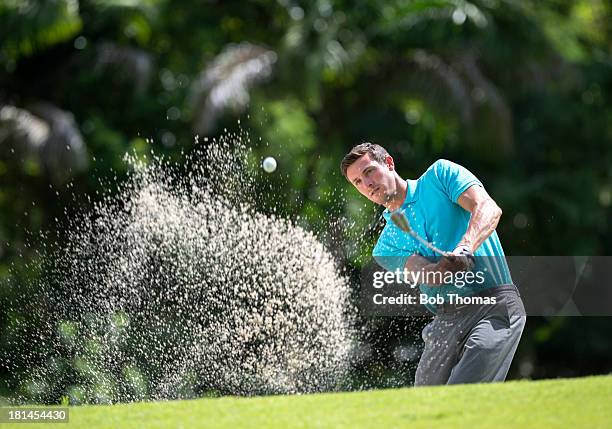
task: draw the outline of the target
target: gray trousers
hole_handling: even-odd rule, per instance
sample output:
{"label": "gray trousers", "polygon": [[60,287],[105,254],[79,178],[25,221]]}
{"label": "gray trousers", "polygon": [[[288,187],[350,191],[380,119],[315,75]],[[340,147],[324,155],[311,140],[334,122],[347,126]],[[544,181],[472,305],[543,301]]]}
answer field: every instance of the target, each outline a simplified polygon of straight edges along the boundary
{"label": "gray trousers", "polygon": [[439,309],[434,319],[423,330],[422,335],[425,345],[415,376],[415,386],[491,382],[504,381],[521,337],[526,321],[525,309],[517,289],[511,285],[490,289],[487,296],[496,297],[496,303],[488,305],[467,305],[455,307],[450,306]]}

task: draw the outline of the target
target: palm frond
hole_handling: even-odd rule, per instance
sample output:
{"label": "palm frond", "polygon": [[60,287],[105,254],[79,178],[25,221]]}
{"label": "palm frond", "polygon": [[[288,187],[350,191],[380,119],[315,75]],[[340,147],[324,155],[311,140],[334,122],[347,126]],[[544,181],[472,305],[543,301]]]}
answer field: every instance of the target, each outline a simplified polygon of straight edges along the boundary
{"label": "palm frond", "polygon": [[66,180],[71,176],[86,169],[88,165],[88,161],[86,147],[81,134],[72,114],[46,102],[40,102],[31,106],[30,110],[49,124],[51,132],[48,138],[39,153],[43,164],[54,182],[61,182]]}
{"label": "palm frond", "polygon": [[190,99],[194,110],[193,125],[195,133],[205,133],[210,130],[221,113],[229,107],[239,112],[246,107],[249,101],[249,91],[251,87],[269,78],[272,72],[272,67],[276,61],[277,57],[276,53],[266,48],[248,43],[242,43],[238,45],[229,45],[203,70],[191,89]]}
{"label": "palm frond", "polygon": [[11,148],[18,154],[36,156],[52,180],[56,183],[62,183],[75,174],[86,169],[88,162],[85,144],[72,114],[48,103],[40,102],[33,105],[27,110],[13,106],[5,105],[0,108],[0,145]]}
{"label": "palm frond", "polygon": [[120,77],[132,81],[136,92],[142,92],[147,88],[152,76],[153,68],[152,55],[140,49],[125,46],[121,46],[110,42],[102,42],[97,47],[97,56],[95,66],[95,70],[100,71],[109,70],[120,75]]}
{"label": "palm frond", "polygon": [[408,61],[400,66],[401,75],[396,78],[408,91],[417,95],[437,110],[449,112],[457,115],[465,125],[470,125],[473,119],[473,105],[470,95],[470,89],[468,84],[458,71],[452,65],[439,55],[423,50],[416,50],[408,57]]}
{"label": "palm frond", "polygon": [[475,102],[481,107],[490,111],[494,124],[489,123],[489,128],[494,130],[494,136],[487,136],[490,138],[494,137],[494,142],[496,146],[504,152],[508,153],[513,149],[512,113],[510,108],[501,93],[493,83],[488,79],[484,75],[478,66],[476,58],[474,54],[468,53],[460,56],[458,60],[459,66],[472,88],[471,95]]}
{"label": "palm frond", "polygon": [[479,67],[476,55],[470,51],[460,52],[449,59],[437,54],[423,50],[416,50],[405,58],[391,62],[387,67],[390,71],[390,76],[394,86],[406,93],[421,99],[433,110],[459,118],[464,128],[468,133],[470,141],[475,144],[493,146],[500,149],[500,153],[510,153],[513,148],[512,113],[508,104],[494,83],[486,77]]}
{"label": "palm frond", "polygon": [[5,105],[0,108],[0,145],[7,147],[10,146],[14,149],[21,149],[30,152],[34,152],[44,145],[50,134],[50,128],[48,124],[38,117],[23,109],[8,105]]}

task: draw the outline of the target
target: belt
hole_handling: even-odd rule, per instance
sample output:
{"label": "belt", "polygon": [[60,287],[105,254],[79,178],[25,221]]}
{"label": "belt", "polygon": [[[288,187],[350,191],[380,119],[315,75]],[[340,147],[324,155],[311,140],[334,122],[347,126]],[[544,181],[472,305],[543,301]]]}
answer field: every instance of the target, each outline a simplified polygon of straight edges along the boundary
{"label": "belt", "polygon": [[[514,291],[520,296],[519,289],[513,284],[506,284],[482,290],[478,292],[471,295],[461,296],[464,297],[486,297],[495,296],[498,292],[505,291]],[[436,314],[445,314],[454,312],[471,306],[475,306],[477,304],[461,304],[453,303],[453,304],[445,302],[436,306]]]}

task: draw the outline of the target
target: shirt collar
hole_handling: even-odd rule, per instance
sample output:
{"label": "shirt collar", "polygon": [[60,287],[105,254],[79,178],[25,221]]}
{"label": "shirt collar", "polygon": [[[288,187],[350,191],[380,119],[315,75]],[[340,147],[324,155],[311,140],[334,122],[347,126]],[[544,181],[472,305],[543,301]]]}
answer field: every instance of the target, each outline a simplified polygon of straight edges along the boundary
{"label": "shirt collar", "polygon": [[[406,197],[401,207],[404,208],[408,205],[417,201],[418,197],[418,192],[417,194],[418,186],[418,180],[411,180],[406,180],[407,186]],[[386,220],[389,221],[391,212],[388,208],[383,211],[383,215]]]}

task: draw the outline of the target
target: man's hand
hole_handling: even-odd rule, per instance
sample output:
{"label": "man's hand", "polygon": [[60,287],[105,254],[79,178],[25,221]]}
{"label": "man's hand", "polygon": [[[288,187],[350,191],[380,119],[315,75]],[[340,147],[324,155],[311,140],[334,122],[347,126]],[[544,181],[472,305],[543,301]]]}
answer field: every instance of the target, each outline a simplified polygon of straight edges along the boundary
{"label": "man's hand", "polygon": [[463,256],[473,256],[472,250],[471,250],[470,246],[466,244],[461,243],[457,245],[457,247],[453,250],[452,255]]}
{"label": "man's hand", "polygon": [[446,257],[438,262],[441,263],[441,267],[453,272],[464,271],[471,271],[475,265],[475,260],[470,246],[466,244],[460,243],[453,251],[451,255]]}
{"label": "man's hand", "polygon": [[470,271],[474,268],[475,264],[474,257],[471,255],[457,255],[453,254],[453,255],[443,257],[438,261],[437,266],[438,270],[442,272],[451,272],[453,273],[466,271]]}

